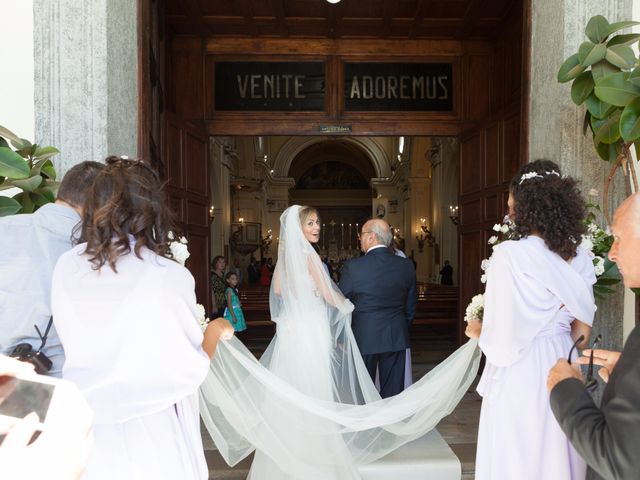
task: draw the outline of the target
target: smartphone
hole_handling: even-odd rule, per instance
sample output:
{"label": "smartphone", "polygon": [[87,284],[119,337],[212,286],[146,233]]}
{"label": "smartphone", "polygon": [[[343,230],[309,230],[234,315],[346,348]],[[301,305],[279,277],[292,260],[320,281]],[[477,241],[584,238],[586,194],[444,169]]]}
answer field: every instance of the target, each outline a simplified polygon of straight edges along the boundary
{"label": "smartphone", "polygon": [[25,377],[5,375],[0,375],[0,441],[4,440],[4,435],[13,425],[33,411],[37,414],[40,422],[37,428],[41,431],[44,427],[50,406],[54,397],[56,386],[60,381],[58,379],[40,375]]}

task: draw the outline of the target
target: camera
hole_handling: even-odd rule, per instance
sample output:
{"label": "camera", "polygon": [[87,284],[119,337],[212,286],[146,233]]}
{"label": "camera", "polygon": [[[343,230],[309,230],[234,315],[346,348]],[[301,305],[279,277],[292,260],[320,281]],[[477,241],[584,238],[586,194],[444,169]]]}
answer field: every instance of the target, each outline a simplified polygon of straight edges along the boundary
{"label": "camera", "polygon": [[35,368],[36,373],[41,374],[45,374],[51,370],[52,366],[52,361],[40,350],[34,351],[33,347],[28,343],[19,343],[8,356],[15,358],[20,361],[31,363]]}

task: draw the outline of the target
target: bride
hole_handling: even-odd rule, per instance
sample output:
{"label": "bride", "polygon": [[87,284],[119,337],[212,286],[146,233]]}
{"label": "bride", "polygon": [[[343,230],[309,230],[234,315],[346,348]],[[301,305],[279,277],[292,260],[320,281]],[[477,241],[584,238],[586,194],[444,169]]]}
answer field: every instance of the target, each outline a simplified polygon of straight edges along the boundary
{"label": "bride", "polygon": [[320,223],[316,209],[294,205],[282,213],[278,254],[270,295],[271,318],[277,325],[276,335],[259,361],[235,338],[220,344],[200,393],[203,420],[222,456],[232,466],[255,450],[255,455],[249,476],[250,480],[299,479],[360,479],[356,466],[378,459],[402,445],[425,434],[454,409],[475,377],[480,356],[476,341],[470,341],[408,389],[395,397],[381,399],[366,369],[350,328],[352,305],[331,280],[313,246],[319,239]]}

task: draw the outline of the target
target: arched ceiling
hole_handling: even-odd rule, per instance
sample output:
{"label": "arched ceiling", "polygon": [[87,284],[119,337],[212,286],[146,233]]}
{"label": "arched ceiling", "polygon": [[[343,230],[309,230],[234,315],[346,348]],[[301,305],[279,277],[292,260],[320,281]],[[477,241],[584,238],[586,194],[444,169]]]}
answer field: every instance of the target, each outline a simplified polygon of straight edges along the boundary
{"label": "arched ceiling", "polygon": [[334,162],[341,163],[346,165],[345,172],[349,172],[351,175],[358,174],[368,183],[370,179],[376,176],[373,166],[365,153],[357,146],[351,143],[340,140],[328,140],[317,143],[311,145],[302,151],[292,160],[287,177],[293,177],[297,185],[298,185],[302,177],[308,178],[310,174],[321,172]]}

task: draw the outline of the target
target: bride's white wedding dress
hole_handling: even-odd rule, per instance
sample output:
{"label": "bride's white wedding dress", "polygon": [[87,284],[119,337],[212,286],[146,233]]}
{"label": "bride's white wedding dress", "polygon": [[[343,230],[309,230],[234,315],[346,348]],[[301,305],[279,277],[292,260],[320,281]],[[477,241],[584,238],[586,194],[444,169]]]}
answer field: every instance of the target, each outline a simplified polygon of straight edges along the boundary
{"label": "bride's white wedding dress", "polygon": [[302,479],[359,479],[357,466],[377,459],[434,428],[439,420],[451,412],[467,390],[477,371],[480,354],[475,341],[468,342],[416,383],[396,397],[381,399],[364,365],[350,327],[352,304],[340,292],[325,271],[317,254],[302,233],[299,217],[299,206],[292,206],[282,214],[278,257],[270,297],[271,316],[277,327],[276,335],[259,362],[237,338],[219,344],[200,394],[202,418],[221,454],[231,466],[256,450],[249,478],[253,480]]}

